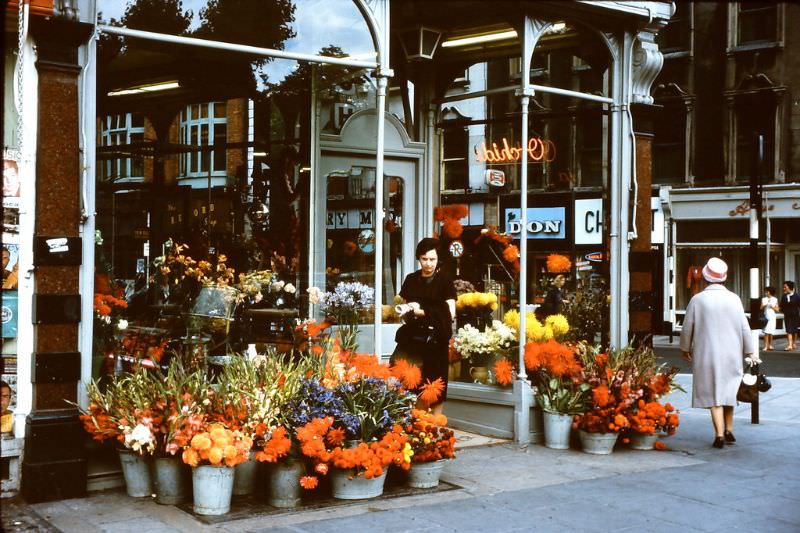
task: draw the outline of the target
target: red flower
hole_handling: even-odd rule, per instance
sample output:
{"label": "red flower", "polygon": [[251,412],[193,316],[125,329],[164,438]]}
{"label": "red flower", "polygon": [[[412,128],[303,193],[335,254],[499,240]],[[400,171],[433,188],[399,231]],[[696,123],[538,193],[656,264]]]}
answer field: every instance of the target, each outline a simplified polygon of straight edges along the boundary
{"label": "red flower", "polygon": [[512,384],[513,378],[513,364],[506,359],[500,359],[496,361],[494,369],[495,371],[495,378],[498,384],[502,386],[507,386]]}
{"label": "red flower", "polygon": [[439,400],[445,388],[445,385],[441,378],[437,378],[433,383],[429,380],[421,387],[421,391],[418,398],[424,403],[428,405],[433,405]]}

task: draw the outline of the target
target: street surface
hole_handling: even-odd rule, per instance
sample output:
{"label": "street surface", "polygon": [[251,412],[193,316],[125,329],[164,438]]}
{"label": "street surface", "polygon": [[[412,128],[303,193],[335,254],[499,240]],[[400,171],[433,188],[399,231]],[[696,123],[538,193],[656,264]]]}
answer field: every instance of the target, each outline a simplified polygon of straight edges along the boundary
{"label": "street surface", "polygon": [[[748,406],[737,408],[735,432],[738,442],[721,450],[712,448],[713,433],[708,412],[689,408],[690,395],[676,391],[669,399],[681,412],[681,425],[676,435],[667,439],[668,451],[633,451],[620,446],[611,456],[592,456],[576,450],[555,451],[536,444],[523,447],[508,443],[462,449],[442,478],[460,489],[348,504],[336,507],[266,515],[252,514],[207,526],[179,507],[156,505],[153,500],[131,499],[120,490],[95,493],[86,498],[15,507],[3,503],[3,524],[7,531],[122,532],[241,531],[288,532],[454,532],[593,531],[694,532],[699,531],[800,532],[800,379],[775,378],[772,390],[761,398],[761,425],[751,425]],[[691,375],[679,375],[679,381],[687,391],[691,391]]]}

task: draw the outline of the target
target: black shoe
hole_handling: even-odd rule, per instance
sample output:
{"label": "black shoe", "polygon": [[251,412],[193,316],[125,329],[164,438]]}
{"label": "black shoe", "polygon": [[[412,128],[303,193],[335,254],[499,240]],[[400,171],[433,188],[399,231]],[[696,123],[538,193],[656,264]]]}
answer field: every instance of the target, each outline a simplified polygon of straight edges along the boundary
{"label": "black shoe", "polygon": [[722,437],[716,437],[712,445],[713,447],[718,448],[723,448],[725,444],[724,438]]}
{"label": "black shoe", "polygon": [[735,443],[736,442],[736,438],[734,437],[733,433],[729,431],[725,431],[724,434],[724,439],[727,444],[731,445]]}

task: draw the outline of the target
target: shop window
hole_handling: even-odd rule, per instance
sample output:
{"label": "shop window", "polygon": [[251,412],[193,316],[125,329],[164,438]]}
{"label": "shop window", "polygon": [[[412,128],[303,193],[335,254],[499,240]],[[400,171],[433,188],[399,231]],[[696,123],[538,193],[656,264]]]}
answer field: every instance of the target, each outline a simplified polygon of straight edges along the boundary
{"label": "shop window", "polygon": [[183,154],[180,159],[180,177],[191,177],[224,176],[226,172],[227,117],[225,101],[189,105],[180,112],[180,137],[181,143],[191,147],[191,151]]}
{"label": "shop window", "polygon": [[584,113],[578,116],[577,121],[578,126],[577,133],[577,143],[579,155],[579,186],[601,186],[603,182],[604,165],[603,160],[604,131],[607,121],[604,115],[600,113]]}
{"label": "shop window", "polygon": [[469,188],[468,136],[467,127],[455,127],[445,129],[443,135],[443,160],[444,183],[443,188],[446,190],[461,190]]}
{"label": "shop window", "polygon": [[782,46],[784,37],[783,32],[784,4],[776,2],[738,2],[728,4],[728,49],[735,51],[778,46]]}
{"label": "shop window", "polygon": [[[366,167],[352,167],[348,172],[330,174],[327,178],[326,253],[326,290],[333,290],[340,281],[357,281],[374,287],[375,249],[376,230],[375,223],[375,169]],[[403,199],[404,189],[403,178],[384,176],[384,198],[385,214],[383,235],[383,302],[391,302],[400,289],[402,270]],[[363,317],[364,323],[370,323],[371,319]]]}
{"label": "shop window", "polygon": [[675,3],[676,9],[675,13],[665,28],[659,31],[657,38],[659,49],[666,58],[684,56],[692,53],[693,41],[693,26],[694,6],[690,3]]}
{"label": "shop window", "polygon": [[768,105],[759,106],[755,108],[745,105],[741,105],[736,108],[736,170],[735,177],[736,181],[748,182],[752,174],[754,162],[756,155],[756,145],[755,134],[763,134],[764,142],[764,154],[763,165],[760,170],[761,181],[770,181],[774,173],[774,142],[775,120],[775,109]]}
{"label": "shop window", "polygon": [[676,184],[685,182],[685,163],[687,155],[686,144],[686,110],[676,104],[664,106],[656,120],[653,143],[653,182],[659,184]]}
{"label": "shop window", "polygon": [[137,113],[125,113],[105,116],[101,121],[100,136],[101,151],[107,156],[100,165],[102,180],[116,182],[143,181],[145,176],[144,163],[144,158],[141,154],[141,145],[144,140],[145,127],[143,115]]}

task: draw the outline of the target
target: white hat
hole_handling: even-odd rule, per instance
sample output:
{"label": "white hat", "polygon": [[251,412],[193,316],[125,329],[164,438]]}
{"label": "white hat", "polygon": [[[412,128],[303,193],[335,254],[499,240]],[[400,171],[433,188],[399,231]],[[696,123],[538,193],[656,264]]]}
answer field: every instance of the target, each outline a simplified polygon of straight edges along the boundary
{"label": "white hat", "polygon": [[702,270],[703,278],[710,283],[720,283],[725,281],[727,277],[728,266],[722,259],[715,257],[711,257]]}

